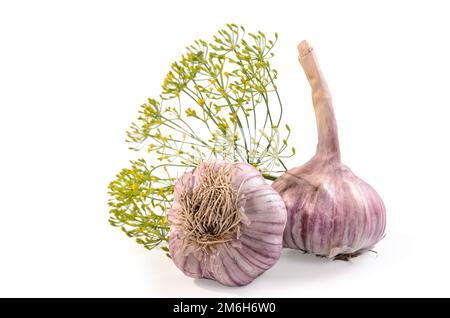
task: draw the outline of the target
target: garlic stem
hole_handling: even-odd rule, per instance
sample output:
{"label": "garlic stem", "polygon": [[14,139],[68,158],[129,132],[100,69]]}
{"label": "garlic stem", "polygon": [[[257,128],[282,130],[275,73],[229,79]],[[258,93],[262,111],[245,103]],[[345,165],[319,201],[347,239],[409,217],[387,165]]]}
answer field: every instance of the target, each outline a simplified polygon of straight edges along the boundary
{"label": "garlic stem", "polygon": [[318,135],[318,143],[316,155],[324,160],[331,161],[340,162],[340,152],[336,121],[333,109],[331,95],[328,86],[319,66],[316,56],[312,48],[307,41],[303,41],[298,45],[299,57],[299,61],[302,66],[312,89],[312,96],[316,119]]}

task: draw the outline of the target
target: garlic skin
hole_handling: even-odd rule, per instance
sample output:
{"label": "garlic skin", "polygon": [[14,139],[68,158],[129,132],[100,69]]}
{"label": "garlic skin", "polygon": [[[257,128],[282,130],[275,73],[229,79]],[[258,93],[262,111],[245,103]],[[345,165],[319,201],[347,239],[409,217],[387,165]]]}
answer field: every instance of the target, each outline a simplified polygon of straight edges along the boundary
{"label": "garlic skin", "polygon": [[288,216],[282,244],[287,248],[298,249],[310,253],[331,258],[348,259],[372,248],[384,235],[386,220],[385,208],[382,200],[375,190],[368,184],[359,178],[347,167],[341,163],[337,128],[330,93],[313,51],[307,42],[303,41],[298,47],[299,53],[299,60],[311,86],[318,133],[318,143],[316,155],[301,167],[290,169],[273,183],[272,187],[279,192],[285,202]]}
{"label": "garlic skin", "polygon": [[[231,163],[220,160],[216,160],[201,164],[192,171],[186,173],[176,181],[174,193],[174,202],[169,214],[170,233],[169,238],[169,252],[176,266],[185,274],[190,277],[211,279],[228,286],[240,286],[248,284],[276,263],[281,254],[284,230],[286,222],[286,210],[284,202],[280,196],[271,186],[267,184],[260,172],[251,165],[244,163]],[[183,216],[183,205],[190,206],[182,202],[194,197],[192,193],[201,187],[206,170],[211,167],[216,171],[224,169],[230,178],[232,187],[236,192],[237,196],[236,207],[240,214],[239,223],[235,230],[221,238],[224,242],[198,242],[188,239],[194,230],[190,229],[188,222]],[[216,208],[215,213],[217,220],[214,224],[223,225],[220,208]],[[200,228],[210,228],[200,220]],[[198,211],[192,211],[192,219],[196,218]]]}

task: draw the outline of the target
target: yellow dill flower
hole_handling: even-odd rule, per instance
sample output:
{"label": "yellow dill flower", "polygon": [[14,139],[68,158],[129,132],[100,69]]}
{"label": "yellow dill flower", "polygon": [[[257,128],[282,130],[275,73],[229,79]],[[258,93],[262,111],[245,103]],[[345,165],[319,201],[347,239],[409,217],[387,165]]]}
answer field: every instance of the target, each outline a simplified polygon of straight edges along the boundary
{"label": "yellow dill flower", "polygon": [[189,117],[196,117],[197,115],[195,110],[191,108],[188,108],[186,111],[186,115]]}

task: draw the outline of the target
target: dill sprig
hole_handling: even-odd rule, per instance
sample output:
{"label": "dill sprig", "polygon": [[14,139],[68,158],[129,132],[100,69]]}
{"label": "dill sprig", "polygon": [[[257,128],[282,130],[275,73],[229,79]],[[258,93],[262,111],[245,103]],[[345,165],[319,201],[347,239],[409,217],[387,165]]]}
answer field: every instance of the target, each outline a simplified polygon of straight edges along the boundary
{"label": "dill sprig", "polygon": [[[109,186],[110,224],[122,228],[126,234],[150,250],[159,245],[167,252],[168,233],[169,229],[167,217],[173,198],[175,178],[179,173],[204,161],[215,158],[231,161],[246,162],[258,168],[267,179],[273,180],[286,169],[283,160],[292,156],[295,152],[294,147],[289,154],[283,154],[287,148],[290,129],[287,125],[282,126],[283,107],[275,82],[278,72],[272,68],[269,60],[274,56],[273,49],[278,38],[276,32],[273,41],[260,31],[255,34],[246,32],[242,26],[227,23],[227,29],[219,30],[210,43],[203,40],[196,40],[193,45],[188,46],[178,62],[173,63],[164,81],[159,99],[150,98],[140,107],[138,119],[127,132],[127,141],[133,150],[145,150],[156,164],[149,164],[143,159],[131,162],[131,167],[121,171]],[[282,138],[280,130],[285,132]]]}

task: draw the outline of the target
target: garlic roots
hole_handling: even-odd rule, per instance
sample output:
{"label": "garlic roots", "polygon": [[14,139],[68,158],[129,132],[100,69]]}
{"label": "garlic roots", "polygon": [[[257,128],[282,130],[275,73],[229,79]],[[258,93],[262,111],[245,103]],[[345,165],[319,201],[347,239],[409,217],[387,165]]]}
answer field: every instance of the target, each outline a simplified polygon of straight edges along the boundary
{"label": "garlic roots", "polygon": [[175,185],[173,205],[169,212],[170,233],[169,238],[169,252],[176,266],[188,276],[196,278],[205,278],[215,280],[225,285],[234,286],[246,285],[272,266],[279,259],[282,248],[283,233],[286,221],[286,208],[279,194],[267,184],[259,171],[251,165],[244,163],[230,163],[219,159],[201,164],[192,171],[186,173],[178,179]]}
{"label": "garlic roots", "polygon": [[316,117],[318,136],[318,144],[315,156],[302,166],[289,170],[273,183],[272,187],[280,193],[286,205],[287,213],[287,222],[283,239],[283,246],[327,257],[348,259],[370,249],[383,237],[386,223],[385,207],[379,195],[371,186],[359,178],[347,167],[341,163],[338,135],[331,97],[327,84],[319,67],[315,53],[305,40],[298,46],[299,54],[299,60],[311,86],[313,103]]}

